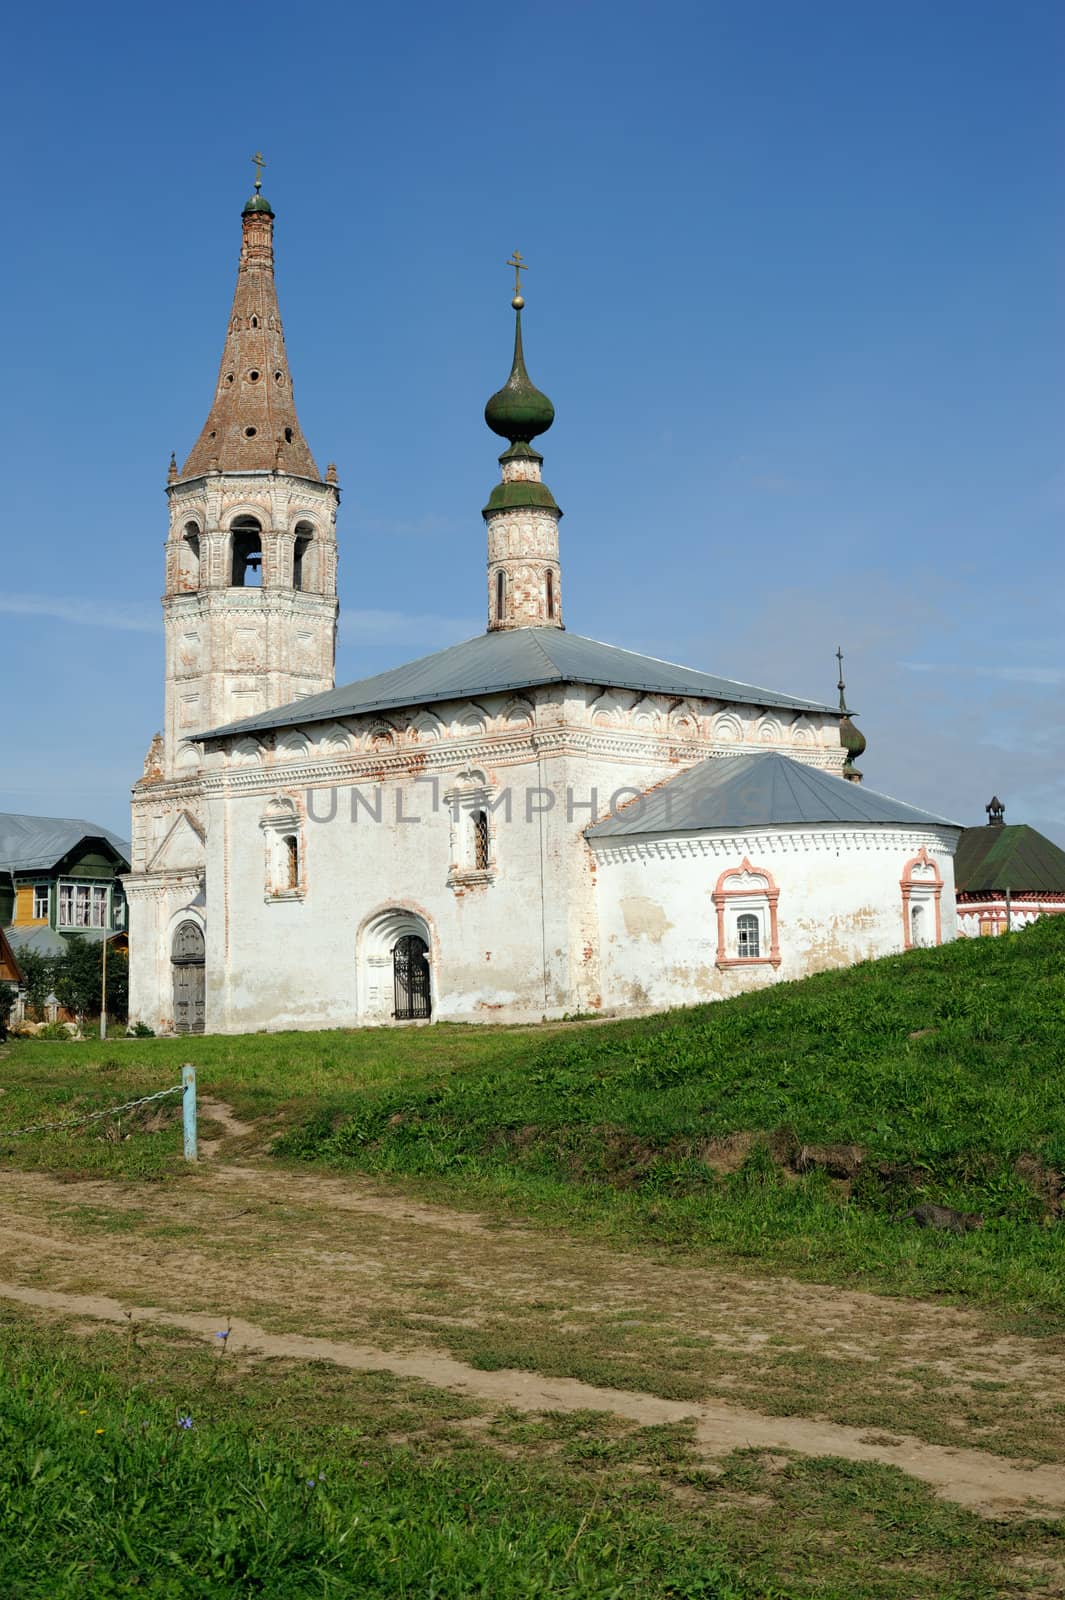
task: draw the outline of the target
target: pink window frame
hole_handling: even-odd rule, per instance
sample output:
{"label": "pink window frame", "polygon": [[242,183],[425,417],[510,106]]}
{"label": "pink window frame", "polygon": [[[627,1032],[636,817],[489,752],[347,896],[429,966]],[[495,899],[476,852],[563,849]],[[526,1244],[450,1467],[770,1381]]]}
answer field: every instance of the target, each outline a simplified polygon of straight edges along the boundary
{"label": "pink window frame", "polygon": [[[906,862],[900,882],[902,898],[903,950],[912,950],[911,901],[914,889],[923,891],[922,898],[931,898],[934,906],[935,946],[942,944],[941,901],[943,881],[936,859],[928,855],[926,848],[922,846],[918,853]],[[932,868],[934,878],[913,880],[913,869],[919,865]]]}
{"label": "pink window frame", "polygon": [[[772,874],[766,868],[752,865],[746,855],[739,866],[729,868],[719,876],[712,897],[717,917],[717,949],[716,966],[720,969],[769,965],[776,969],[781,963],[779,943],[778,914],[779,889]],[[742,902],[760,901],[768,902],[770,922],[769,951],[756,957],[729,956],[726,939],[725,918],[726,906],[733,901],[740,902],[739,911],[744,909]],[[745,872],[765,878],[766,888],[742,889],[725,889],[726,879],[744,875]]]}

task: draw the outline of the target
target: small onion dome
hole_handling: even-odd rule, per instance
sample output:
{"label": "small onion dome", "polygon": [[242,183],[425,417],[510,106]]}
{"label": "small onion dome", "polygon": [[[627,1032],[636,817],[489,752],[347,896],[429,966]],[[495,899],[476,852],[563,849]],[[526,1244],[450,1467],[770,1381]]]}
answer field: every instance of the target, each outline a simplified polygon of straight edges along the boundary
{"label": "small onion dome", "polygon": [[243,208],[242,215],[249,215],[259,213],[272,217],[275,215],[268,200],[260,194],[256,193],[248,199]]}
{"label": "small onion dome", "polygon": [[483,414],[491,431],[515,444],[521,442],[527,443],[550,428],[554,419],[554,408],[550,400],[532,384],[525,367],[522,343],[520,307],[516,307],[516,326],[513,365],[507,383],[488,400]]}
{"label": "small onion dome", "polygon": [[867,742],[864,735],[853,722],[849,714],[844,714],[840,719],[840,737],[842,746],[847,752],[847,765],[851,766],[859,759],[866,750]]}

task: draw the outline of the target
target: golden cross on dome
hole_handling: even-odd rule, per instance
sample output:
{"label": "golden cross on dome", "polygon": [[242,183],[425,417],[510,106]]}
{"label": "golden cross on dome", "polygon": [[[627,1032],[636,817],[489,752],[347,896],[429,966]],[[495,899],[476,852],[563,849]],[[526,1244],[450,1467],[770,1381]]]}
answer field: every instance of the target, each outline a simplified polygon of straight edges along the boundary
{"label": "golden cross on dome", "polygon": [[521,288],[520,273],[524,270],[528,270],[527,265],[523,259],[519,250],[515,249],[510,260],[506,264],[514,268],[515,272],[515,297],[521,297]]}
{"label": "golden cross on dome", "polygon": [[266,164],[261,152],[256,152],[251,159],[256,168],[256,176],[254,186],[257,194],[261,191],[261,170]]}

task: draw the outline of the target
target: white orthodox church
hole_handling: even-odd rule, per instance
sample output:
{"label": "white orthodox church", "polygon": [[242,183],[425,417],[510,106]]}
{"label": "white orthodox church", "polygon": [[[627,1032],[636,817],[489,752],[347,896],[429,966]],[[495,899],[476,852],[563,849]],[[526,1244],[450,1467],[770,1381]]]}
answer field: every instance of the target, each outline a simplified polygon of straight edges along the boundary
{"label": "white orthodox church", "polygon": [[363,681],[335,687],[338,475],[320,472],[299,427],[273,276],[273,213],[258,186],[245,208],[238,277],[213,406],[183,469],[171,461],[165,589],[165,718],[133,791],[130,901],[130,1015],[163,1032],[313,1028],[439,1019],[517,1023],[579,1013],[618,1013],[697,1002],[955,936],[954,824],[863,788],[853,758],[865,745],[846,712],[841,675],[839,708],[722,678],[582,637],[564,628],[558,509],[532,441],[550,428],[554,408],[527,378],[518,287],[513,371],[484,412],[490,428],[508,442],[487,506],[487,632]]}

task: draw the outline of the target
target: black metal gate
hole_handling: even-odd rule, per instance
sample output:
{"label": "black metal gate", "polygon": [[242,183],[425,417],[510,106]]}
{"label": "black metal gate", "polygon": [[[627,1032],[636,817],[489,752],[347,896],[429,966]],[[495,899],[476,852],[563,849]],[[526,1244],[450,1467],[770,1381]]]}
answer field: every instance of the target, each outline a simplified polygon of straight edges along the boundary
{"label": "black metal gate", "polygon": [[395,1014],[395,1020],[429,1019],[431,1015],[430,967],[428,961],[428,948],[425,941],[417,935],[405,935],[398,940],[393,950]]}

